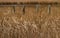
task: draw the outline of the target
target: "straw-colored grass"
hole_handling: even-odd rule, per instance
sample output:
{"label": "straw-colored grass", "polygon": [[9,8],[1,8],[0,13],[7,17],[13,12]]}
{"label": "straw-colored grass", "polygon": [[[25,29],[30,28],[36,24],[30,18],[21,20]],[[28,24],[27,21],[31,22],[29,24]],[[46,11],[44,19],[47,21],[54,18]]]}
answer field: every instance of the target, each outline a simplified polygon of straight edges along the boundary
{"label": "straw-colored grass", "polygon": [[[3,9],[3,11],[1,11],[0,12],[3,12],[4,13],[2,13],[0,13],[0,38],[60,38],[60,16],[56,15],[59,14],[57,11],[59,10],[57,9],[53,9],[57,7],[52,8],[51,10],[58,10],[55,12],[58,14],[53,14],[54,12],[54,11],[49,14],[48,12],[48,8],[46,7],[40,7],[37,13],[35,11],[35,7],[26,7],[26,11],[24,15],[23,12],[19,12],[22,10],[20,7],[16,8],[17,9],[15,13],[12,12],[14,11],[11,12],[11,8],[10,7],[9,10],[7,9],[9,8],[7,8],[5,11],[4,10],[2,6],[0,10]],[[9,11],[9,13],[7,12],[5,14],[4,12],[7,11],[8,10],[8,12],[10,9],[10,13]],[[17,10],[20,8],[20,11]],[[54,17],[54,15],[55,15],[55,16]]]}

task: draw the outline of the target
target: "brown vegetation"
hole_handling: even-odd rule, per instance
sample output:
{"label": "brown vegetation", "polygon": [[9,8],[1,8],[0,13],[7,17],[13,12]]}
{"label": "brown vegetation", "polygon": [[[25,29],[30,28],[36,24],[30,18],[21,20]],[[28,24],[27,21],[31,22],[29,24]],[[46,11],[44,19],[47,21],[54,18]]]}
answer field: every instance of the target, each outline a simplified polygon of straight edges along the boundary
{"label": "brown vegetation", "polygon": [[26,2],[24,3],[29,2],[42,2],[40,3],[44,2],[49,3],[53,2],[51,3],[55,2],[60,3],[60,0],[0,0],[0,3],[3,2],[7,3],[5,2],[11,2],[11,3],[15,2],[19,3],[22,2]]}
{"label": "brown vegetation", "polygon": [[20,6],[15,7],[15,12],[13,11],[13,7],[3,7],[5,6],[1,7],[0,8],[0,38],[60,38],[60,12],[59,14],[60,10],[59,12],[60,7],[54,6],[51,7],[51,13],[48,13],[48,7],[46,6],[41,5],[38,10],[37,12],[36,9],[34,6],[26,7],[24,15],[23,13],[22,9],[23,11],[23,7],[18,7]]}

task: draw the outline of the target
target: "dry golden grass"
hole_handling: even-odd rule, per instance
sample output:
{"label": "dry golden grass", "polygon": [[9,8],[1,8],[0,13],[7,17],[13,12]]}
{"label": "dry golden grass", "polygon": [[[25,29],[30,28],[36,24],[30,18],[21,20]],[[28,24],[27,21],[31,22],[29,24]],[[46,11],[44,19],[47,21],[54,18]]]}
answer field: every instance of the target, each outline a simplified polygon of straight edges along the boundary
{"label": "dry golden grass", "polygon": [[[36,10],[36,8],[32,6],[33,7],[26,7],[25,14],[23,14],[22,9],[22,7],[18,7],[20,6],[16,7],[15,12],[14,14],[13,9],[12,7],[0,7],[0,38],[60,38],[60,12],[59,14],[60,10],[59,12],[60,7],[54,7],[56,6],[52,7],[51,8],[51,12],[49,15],[47,6],[40,6],[38,11],[37,14],[35,8]],[[11,12],[8,12],[9,11]],[[56,13],[57,13],[57,14],[56,15]]]}

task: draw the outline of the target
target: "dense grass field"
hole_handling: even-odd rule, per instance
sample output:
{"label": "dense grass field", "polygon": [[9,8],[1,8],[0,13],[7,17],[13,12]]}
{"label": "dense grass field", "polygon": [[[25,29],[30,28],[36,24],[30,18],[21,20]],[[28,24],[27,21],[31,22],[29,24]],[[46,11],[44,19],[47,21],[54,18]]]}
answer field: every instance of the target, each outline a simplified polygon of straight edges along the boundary
{"label": "dense grass field", "polygon": [[56,7],[58,6],[51,6],[50,14],[49,11],[48,6],[41,5],[38,9],[38,10],[35,9],[37,8],[33,6],[29,6],[25,7],[25,12],[23,12],[23,7],[17,6],[15,8],[15,12],[13,8],[14,7],[6,6],[8,7],[4,6],[0,6],[0,38],[60,38],[60,6]]}

